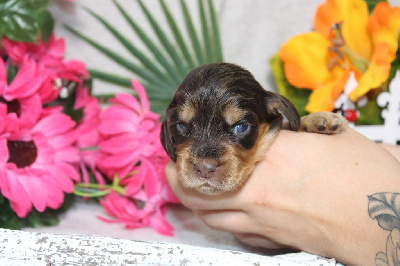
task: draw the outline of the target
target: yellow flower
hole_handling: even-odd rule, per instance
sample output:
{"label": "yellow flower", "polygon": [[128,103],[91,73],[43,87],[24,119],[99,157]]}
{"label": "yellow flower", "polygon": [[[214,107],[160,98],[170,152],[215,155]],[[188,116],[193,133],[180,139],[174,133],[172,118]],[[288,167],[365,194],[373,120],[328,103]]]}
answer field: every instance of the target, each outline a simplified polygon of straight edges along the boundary
{"label": "yellow flower", "polygon": [[378,88],[386,81],[389,75],[391,64],[398,48],[398,39],[400,23],[400,8],[393,8],[386,2],[381,2],[376,5],[370,16],[365,0],[328,0],[323,4],[319,6],[314,17],[314,25],[315,31],[295,36],[288,40],[280,49],[280,56],[284,64],[284,69],[287,80],[293,85],[299,88],[305,88],[313,90],[306,108],[308,112],[325,111],[332,111],[334,107],[334,102],[343,90],[351,72],[355,73],[358,84],[357,88],[348,96],[354,101],[372,89]]}

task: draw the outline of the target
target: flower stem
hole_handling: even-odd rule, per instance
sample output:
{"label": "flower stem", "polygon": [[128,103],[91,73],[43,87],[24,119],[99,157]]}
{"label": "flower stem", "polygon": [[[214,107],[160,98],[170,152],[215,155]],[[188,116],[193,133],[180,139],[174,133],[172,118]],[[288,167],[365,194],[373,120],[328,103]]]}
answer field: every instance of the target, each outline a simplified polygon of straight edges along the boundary
{"label": "flower stem", "polygon": [[99,150],[99,148],[96,144],[96,146],[86,147],[79,148],[80,151],[88,151],[95,150]]}
{"label": "flower stem", "polygon": [[75,184],[74,190],[73,193],[78,196],[93,198],[97,197],[101,197],[109,194],[111,189],[118,193],[118,194],[125,195],[125,188],[121,186],[120,185],[119,183],[120,179],[116,176],[115,176],[112,184],[110,185],[101,184],[87,183],[81,183]]}
{"label": "flower stem", "polygon": [[346,46],[342,46],[343,50],[346,56],[350,61],[361,73],[365,73],[367,70],[369,65],[369,61],[356,53],[350,48]]}
{"label": "flower stem", "polygon": [[73,192],[74,194],[78,196],[85,197],[94,198],[104,196],[109,194],[111,192],[108,190],[99,191],[95,192],[88,192],[80,191],[80,190],[75,188]]}

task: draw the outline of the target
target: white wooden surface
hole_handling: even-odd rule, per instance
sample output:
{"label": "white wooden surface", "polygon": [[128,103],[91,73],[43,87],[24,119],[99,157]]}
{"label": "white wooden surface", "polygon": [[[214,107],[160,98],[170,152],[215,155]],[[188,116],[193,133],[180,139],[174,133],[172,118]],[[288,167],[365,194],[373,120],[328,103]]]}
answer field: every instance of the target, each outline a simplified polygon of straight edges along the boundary
{"label": "white wooden surface", "polygon": [[284,265],[336,265],[335,260],[329,260],[304,253],[286,256],[285,258],[264,256],[255,254],[184,245],[168,243],[136,241],[89,235],[57,235],[0,229],[0,265],[30,265],[34,266],[63,265]]}

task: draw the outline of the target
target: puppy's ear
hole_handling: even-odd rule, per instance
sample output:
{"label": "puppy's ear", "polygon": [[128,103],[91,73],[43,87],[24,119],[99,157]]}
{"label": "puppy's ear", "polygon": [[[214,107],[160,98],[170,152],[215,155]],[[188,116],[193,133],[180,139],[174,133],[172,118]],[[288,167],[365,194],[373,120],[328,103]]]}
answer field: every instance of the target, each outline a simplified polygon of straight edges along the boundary
{"label": "puppy's ear", "polygon": [[288,121],[289,127],[290,130],[297,131],[299,130],[300,122],[300,117],[297,111],[295,106],[285,97],[275,93],[271,92],[267,92],[268,96],[265,97],[267,112],[268,115],[274,117],[273,123],[277,126],[281,126],[283,120],[282,113]]}
{"label": "puppy's ear", "polygon": [[168,124],[168,115],[166,115],[162,123],[160,138],[162,145],[170,158],[175,162],[176,162],[176,156],[175,147],[174,147],[170,132]]}

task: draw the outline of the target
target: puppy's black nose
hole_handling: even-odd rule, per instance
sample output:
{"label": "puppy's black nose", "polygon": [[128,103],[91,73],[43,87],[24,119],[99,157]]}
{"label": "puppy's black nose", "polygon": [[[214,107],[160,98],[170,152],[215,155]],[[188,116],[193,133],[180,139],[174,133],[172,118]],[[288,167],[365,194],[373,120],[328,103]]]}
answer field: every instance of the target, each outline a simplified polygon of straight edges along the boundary
{"label": "puppy's black nose", "polygon": [[194,169],[199,177],[201,178],[208,179],[213,177],[216,171],[218,166],[216,162],[208,160],[202,160],[196,164],[194,164]]}

